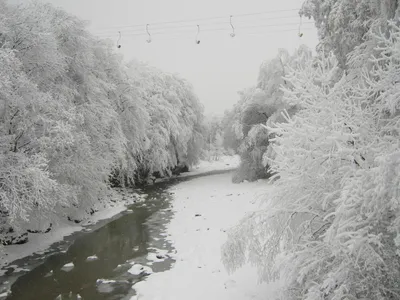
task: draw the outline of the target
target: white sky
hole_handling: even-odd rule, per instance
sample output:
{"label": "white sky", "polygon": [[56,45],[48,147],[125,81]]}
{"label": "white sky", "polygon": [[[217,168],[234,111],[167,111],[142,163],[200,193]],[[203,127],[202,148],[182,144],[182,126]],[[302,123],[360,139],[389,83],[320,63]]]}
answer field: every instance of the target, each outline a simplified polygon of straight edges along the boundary
{"label": "white sky", "polygon": [[[196,0],[41,0],[62,8],[91,23],[90,30],[98,35],[111,37],[117,45],[118,31],[122,31],[121,48],[116,50],[121,52],[127,60],[134,58],[145,61],[165,71],[178,73],[192,83],[208,114],[221,114],[225,109],[229,109],[239,99],[237,91],[256,84],[259,66],[262,62],[275,56],[279,48],[286,48],[291,52],[302,43],[314,48],[317,43],[316,29],[306,30],[306,28],[314,28],[314,24],[306,24],[309,20],[303,19],[303,38],[298,37],[300,19],[296,11],[275,11],[300,8],[303,0]],[[159,25],[150,25],[158,22],[200,19],[225,16],[227,18]],[[232,30],[229,23],[229,15],[233,15],[233,23],[236,28],[236,37],[229,37]],[[151,44],[146,42],[147,37],[145,27],[146,23],[150,24],[149,31],[153,32]],[[200,44],[195,44],[198,23],[200,27]],[[271,13],[248,16],[239,15],[269,11]],[[155,35],[156,30],[163,31],[163,35]],[[10,2],[25,2],[29,0],[12,0]],[[138,24],[144,24],[139,27],[124,27]],[[243,28],[247,26],[258,26],[260,27]],[[145,34],[137,37],[138,33]],[[227,24],[215,24],[225,22]],[[225,29],[219,31],[213,29]],[[289,29],[293,31],[282,31]]]}

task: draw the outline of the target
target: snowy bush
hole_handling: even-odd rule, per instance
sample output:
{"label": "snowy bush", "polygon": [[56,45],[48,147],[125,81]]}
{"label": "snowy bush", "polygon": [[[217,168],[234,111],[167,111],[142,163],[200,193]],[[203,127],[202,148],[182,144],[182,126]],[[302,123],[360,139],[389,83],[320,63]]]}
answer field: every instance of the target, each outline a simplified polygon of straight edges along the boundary
{"label": "snowy bush", "polygon": [[361,44],[365,43],[365,36],[369,31],[371,27],[378,25],[386,30],[388,27],[388,20],[399,18],[399,6],[397,0],[361,0],[357,1],[351,0],[337,0],[333,1],[319,0],[305,0],[302,8],[300,14],[314,19],[319,33],[320,43],[319,48],[328,51],[334,51],[341,67],[346,69],[347,65],[347,55]]}
{"label": "snowy bush", "polygon": [[291,68],[302,68],[311,58],[311,50],[302,45],[292,56],[285,50],[281,49],[275,58],[265,62],[261,65],[259,75],[258,82],[256,87],[244,89],[240,94],[241,98],[239,102],[234,106],[233,112],[228,112],[228,114],[233,114],[233,123],[231,121],[229,134],[235,133],[236,139],[240,141],[237,151],[241,157],[241,163],[233,178],[233,182],[241,182],[244,180],[254,181],[260,178],[268,178],[271,174],[268,164],[263,158],[266,153],[272,151],[268,148],[270,135],[268,131],[264,125],[268,122],[284,122],[285,120],[280,118],[282,110],[286,109],[292,114],[297,110],[296,104],[283,101],[283,93],[281,89],[282,85],[287,87],[291,84],[285,78]]}
{"label": "snowy bush", "polygon": [[400,299],[400,277],[399,236],[400,212],[399,208],[400,190],[400,110],[398,93],[400,86],[396,79],[399,73],[400,49],[399,28],[392,23],[390,35],[379,34],[379,28],[370,31],[366,43],[375,44],[374,51],[368,56],[369,62],[360,70],[365,56],[356,54],[366,47],[356,47],[349,56],[348,73],[342,75],[337,60],[333,55],[321,53],[318,58],[304,68],[294,68],[286,78],[289,86],[282,87],[284,101],[297,106],[299,111],[293,116],[283,113],[286,122],[268,124],[274,156],[267,158],[277,178],[273,194],[268,196],[263,210],[253,213],[231,230],[229,239],[223,249],[223,261],[231,272],[248,260],[257,265],[262,279],[271,280],[279,278],[285,282],[281,299],[335,300],[344,299]]}

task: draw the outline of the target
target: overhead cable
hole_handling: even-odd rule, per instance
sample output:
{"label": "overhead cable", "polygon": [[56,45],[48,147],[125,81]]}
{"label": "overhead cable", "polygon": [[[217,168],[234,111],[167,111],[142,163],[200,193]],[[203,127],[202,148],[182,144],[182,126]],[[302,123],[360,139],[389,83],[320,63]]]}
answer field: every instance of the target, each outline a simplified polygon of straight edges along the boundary
{"label": "overhead cable", "polygon": [[[240,31],[244,29],[255,28],[281,27],[290,26],[298,26],[298,23],[277,23],[273,24],[265,24],[259,25],[241,26],[243,27],[236,26],[236,31]],[[178,30],[170,30],[167,28],[162,30],[152,31],[152,36],[161,35],[165,35],[179,33],[189,33],[194,30],[192,25],[192,28],[182,28]],[[227,27],[224,28],[219,27],[213,28],[202,29],[202,32],[225,31],[229,31],[232,30]],[[131,37],[138,36],[149,35],[145,32],[123,32],[123,35]],[[109,34],[103,35],[97,36],[103,38],[112,38],[116,34]],[[314,24],[314,22],[303,22],[303,25]]]}
{"label": "overhead cable", "polygon": [[[173,21],[169,21],[157,22],[151,23],[151,25],[162,25],[180,23],[194,22],[205,21],[216,19],[224,19],[227,17],[225,16],[218,16],[216,17],[198,18],[194,19],[190,19]],[[253,16],[257,15],[270,14],[274,13],[287,12],[300,11],[300,7],[295,9],[271,10],[272,11],[257,12],[251,13],[237,14],[233,15],[236,17]],[[148,24],[137,24],[133,25],[126,25],[118,26],[106,27],[109,29],[121,28],[134,27],[143,27],[147,25]]]}

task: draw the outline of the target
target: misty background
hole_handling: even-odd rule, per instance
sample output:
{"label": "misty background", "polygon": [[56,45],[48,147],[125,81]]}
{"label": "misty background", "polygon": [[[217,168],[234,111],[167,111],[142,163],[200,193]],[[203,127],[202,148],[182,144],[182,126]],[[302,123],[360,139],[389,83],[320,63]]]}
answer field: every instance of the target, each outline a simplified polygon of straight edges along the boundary
{"label": "misty background", "polygon": [[[252,85],[256,82],[261,62],[273,58],[279,48],[285,48],[291,53],[303,43],[313,50],[318,42],[317,33],[312,20],[303,18],[301,26],[298,12],[303,0],[287,0],[283,1],[267,0],[238,1],[218,0],[187,1],[183,0],[164,1],[160,0],[141,1],[121,0],[110,1],[106,0],[40,0],[62,8],[88,22],[90,32],[102,38],[109,38],[117,44],[119,37],[118,31],[121,31],[121,48],[117,50],[124,55],[125,60],[135,59],[146,62],[167,72],[178,73],[192,83],[196,93],[204,105],[206,115],[215,114],[221,115],[225,110],[231,108],[239,99],[237,91]],[[149,31],[152,35],[152,42],[147,44],[146,24],[150,24]],[[236,37],[231,38],[230,14],[235,28]],[[197,36],[197,25],[200,25],[199,44],[194,43]],[[10,3],[26,3],[26,0],[11,0]],[[303,36],[299,37],[299,26]],[[161,22],[169,24],[155,24]],[[177,23],[174,21],[186,21]]]}

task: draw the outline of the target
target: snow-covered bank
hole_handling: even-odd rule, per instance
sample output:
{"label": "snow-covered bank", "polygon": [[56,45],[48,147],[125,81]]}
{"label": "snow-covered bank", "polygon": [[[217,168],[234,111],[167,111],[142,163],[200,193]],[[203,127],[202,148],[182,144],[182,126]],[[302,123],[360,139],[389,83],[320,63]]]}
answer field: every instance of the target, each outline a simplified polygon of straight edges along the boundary
{"label": "snow-covered bank", "polygon": [[[143,195],[139,195],[133,189],[118,189],[118,193],[113,193],[108,202],[104,204],[96,213],[86,219],[80,225],[69,221],[60,219],[58,223],[54,225],[51,231],[47,233],[28,233],[28,242],[22,245],[15,245],[0,247],[0,276],[6,272],[2,268],[14,261],[34,254],[38,254],[46,252],[51,245],[61,241],[66,237],[78,231],[84,230],[89,225],[93,225],[102,220],[109,219],[126,210],[127,206],[131,204],[135,201],[144,200]],[[185,174],[192,175],[196,175],[213,171],[225,170],[230,168],[234,168],[237,166],[239,159],[237,156],[224,156],[218,161],[201,161],[200,164],[193,168],[193,171]]]}
{"label": "snow-covered bank", "polygon": [[[80,225],[69,221],[60,219],[57,224],[53,226],[52,230],[47,233],[28,233],[28,242],[21,245],[11,245],[0,248],[0,269],[8,265],[13,261],[35,254],[45,253],[51,245],[62,240],[75,232],[83,230],[89,225],[93,225],[102,220],[105,220],[113,217],[125,210],[126,210],[127,206],[133,203],[133,201],[139,201],[141,197],[132,191],[131,193],[119,192],[121,193],[114,193],[112,198],[97,212],[83,221]],[[0,270],[0,276],[6,271],[4,270]]]}
{"label": "snow-covered bank", "polygon": [[266,299],[274,290],[273,286],[266,284],[258,284],[257,272],[254,268],[248,265],[231,275],[227,273],[221,261],[221,247],[226,239],[225,231],[236,224],[246,213],[254,210],[258,207],[254,200],[272,188],[264,181],[249,183],[231,184],[231,174],[222,174],[194,179],[188,182],[181,183],[170,190],[174,193],[173,209],[175,214],[167,229],[167,233],[177,252],[173,268],[165,272],[152,274],[144,281],[138,283],[133,286],[138,295],[131,299],[148,300],[170,300],[203,299],[219,300]]}
{"label": "snow-covered bank", "polygon": [[214,171],[232,170],[237,168],[239,166],[240,162],[240,158],[237,154],[232,156],[222,156],[217,160],[208,161],[204,160],[201,160],[198,165],[192,167],[190,171],[191,172],[182,173],[179,177],[184,177],[188,176],[197,175]]}

